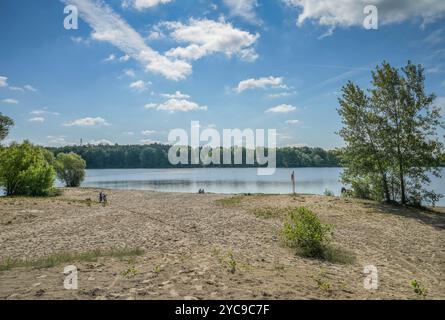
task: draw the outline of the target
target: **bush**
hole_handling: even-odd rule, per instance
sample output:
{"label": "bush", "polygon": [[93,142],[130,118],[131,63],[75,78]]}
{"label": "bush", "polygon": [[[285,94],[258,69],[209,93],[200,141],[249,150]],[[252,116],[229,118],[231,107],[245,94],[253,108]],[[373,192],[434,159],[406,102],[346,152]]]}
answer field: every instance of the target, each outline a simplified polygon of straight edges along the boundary
{"label": "bush", "polygon": [[58,154],[55,161],[55,167],[57,174],[58,178],[65,183],[66,187],[79,187],[81,183],[84,179],[85,175],[86,161],[79,155],[72,152],[68,154],[64,153]]}
{"label": "bush", "polygon": [[7,148],[0,150],[0,186],[4,187],[8,196],[18,195],[37,196],[44,196],[49,194],[53,188],[55,177],[55,172],[53,168],[47,161],[44,154],[43,149],[33,145],[26,141],[20,145],[16,143]]}
{"label": "bush", "polygon": [[322,224],[317,215],[307,208],[301,207],[292,211],[288,216],[283,227],[283,233],[284,239],[287,245],[298,250],[301,255],[314,258],[325,258],[325,253],[331,237],[332,226],[324,224]]}
{"label": "bush", "polygon": [[334,192],[328,189],[325,189],[324,194],[324,196],[333,197],[335,196]]}

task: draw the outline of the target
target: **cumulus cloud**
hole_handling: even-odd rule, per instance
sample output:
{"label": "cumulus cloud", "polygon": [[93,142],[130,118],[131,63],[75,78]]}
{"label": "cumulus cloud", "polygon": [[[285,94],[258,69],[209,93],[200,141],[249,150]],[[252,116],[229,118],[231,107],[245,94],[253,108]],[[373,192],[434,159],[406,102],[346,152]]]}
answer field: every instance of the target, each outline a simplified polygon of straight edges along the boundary
{"label": "cumulus cloud", "polygon": [[46,120],[45,119],[44,117],[33,117],[35,118],[31,118],[27,121],[31,122],[35,122],[42,123]]}
{"label": "cumulus cloud", "polygon": [[147,136],[155,133],[155,131],[151,130],[145,130],[141,132],[142,135]]}
{"label": "cumulus cloud", "polygon": [[264,77],[256,79],[254,78],[249,79],[241,81],[238,85],[234,90],[238,93],[242,93],[244,91],[253,89],[257,89],[276,88],[286,89],[288,88],[284,83],[284,79],[281,77],[275,77],[269,76],[271,77]]}
{"label": "cumulus cloud", "polygon": [[141,80],[137,80],[139,81],[135,81],[131,83],[130,83],[129,87],[134,90],[138,91],[142,91],[146,90],[147,86],[151,84],[150,82],[147,83]]}
{"label": "cumulus cloud", "polygon": [[181,93],[180,91],[177,91],[173,94],[161,94],[161,96],[166,98],[169,99],[189,99],[190,97],[189,95]]}
{"label": "cumulus cloud", "polygon": [[303,123],[299,120],[287,120],[286,123],[287,124],[295,125]]}
{"label": "cumulus cloud", "polygon": [[289,113],[295,111],[297,108],[294,106],[286,104],[282,104],[275,107],[271,108],[266,111],[268,113]]}
{"label": "cumulus cloud", "polygon": [[121,5],[125,8],[132,7],[138,10],[142,10],[155,7],[160,4],[164,4],[174,1],[172,0],[124,0]]}
{"label": "cumulus cloud", "polygon": [[91,36],[92,40],[107,42],[113,45],[130,57],[141,63],[147,72],[157,73],[171,80],[180,80],[185,78],[191,73],[192,69],[191,65],[187,62],[180,60],[173,60],[166,57],[154,50],[145,43],[143,37],[130,26],[126,21],[113,11],[111,7],[102,1],[94,0],[62,0],[63,2],[77,6],[80,16],[93,30]]}
{"label": "cumulus cloud", "polygon": [[297,25],[301,26],[307,21],[312,21],[320,25],[325,26],[343,27],[362,26],[365,17],[364,12],[365,5],[374,5],[378,8],[379,20],[379,24],[384,25],[398,23],[415,18],[421,18],[423,24],[439,19],[445,15],[445,1],[441,0],[431,0],[427,1],[411,0],[373,0],[369,1],[361,0],[282,0],[289,5],[301,9],[297,19]]}
{"label": "cumulus cloud", "polygon": [[29,113],[32,115],[52,115],[57,116],[61,114],[57,112],[53,112],[49,111],[45,108],[44,109],[40,109],[34,110]]}
{"label": "cumulus cloud", "polygon": [[105,139],[101,139],[99,140],[92,140],[88,141],[88,144],[93,145],[110,145],[114,144],[109,140]]}
{"label": "cumulus cloud", "polygon": [[239,16],[243,18],[247,21],[253,23],[260,23],[260,22],[257,17],[255,12],[255,8],[259,5],[258,4],[257,0],[223,0],[224,4],[229,7],[231,15],[235,16]]}
{"label": "cumulus cloud", "polygon": [[218,53],[222,53],[229,57],[236,55],[242,60],[251,62],[256,60],[258,56],[253,47],[260,36],[259,34],[252,34],[247,31],[241,30],[234,27],[229,23],[223,20],[217,21],[205,19],[195,19],[191,18],[186,24],[179,22],[162,22],[158,27],[166,28],[170,33],[170,37],[179,42],[187,44],[187,46],[174,48],[167,52],[166,56],[190,61],[199,59],[207,55]]}
{"label": "cumulus cloud", "polygon": [[4,76],[0,76],[0,87],[6,87],[8,86],[7,82],[8,78]]}
{"label": "cumulus cloud", "polygon": [[103,60],[103,62],[111,62],[116,60],[116,55],[114,54],[110,54],[108,57]]}
{"label": "cumulus cloud", "polygon": [[19,102],[19,101],[15,99],[8,98],[1,101],[4,103],[7,104],[18,104]]}
{"label": "cumulus cloud", "polygon": [[160,104],[151,103],[146,105],[145,106],[146,109],[153,109],[163,111],[167,111],[172,113],[175,112],[186,112],[193,111],[202,110],[206,111],[209,108],[206,106],[201,106],[198,104],[194,102],[184,99],[170,99]]}
{"label": "cumulus cloud", "polygon": [[93,118],[91,117],[87,117],[85,118],[79,119],[72,121],[64,123],[63,125],[68,127],[75,126],[87,127],[96,126],[109,126],[110,124],[104,119],[100,117]]}

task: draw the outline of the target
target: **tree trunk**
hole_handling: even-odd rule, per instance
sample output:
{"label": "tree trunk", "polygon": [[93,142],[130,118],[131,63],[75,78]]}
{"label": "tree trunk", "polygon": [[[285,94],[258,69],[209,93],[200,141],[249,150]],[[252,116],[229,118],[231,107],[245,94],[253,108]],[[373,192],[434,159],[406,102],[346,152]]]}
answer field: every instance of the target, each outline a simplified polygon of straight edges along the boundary
{"label": "tree trunk", "polygon": [[402,205],[405,205],[406,203],[406,194],[405,187],[404,174],[403,169],[401,163],[400,165],[400,178],[401,196],[401,201]]}
{"label": "tree trunk", "polygon": [[390,202],[391,200],[391,198],[388,185],[387,177],[386,173],[383,173],[383,186],[386,202]]}

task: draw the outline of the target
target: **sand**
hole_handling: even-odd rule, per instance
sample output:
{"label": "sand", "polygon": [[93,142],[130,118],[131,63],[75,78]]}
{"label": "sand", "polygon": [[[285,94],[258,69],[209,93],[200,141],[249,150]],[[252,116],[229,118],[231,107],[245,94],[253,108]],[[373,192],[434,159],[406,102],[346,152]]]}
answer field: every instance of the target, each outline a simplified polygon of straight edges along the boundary
{"label": "sand", "polygon": [[[427,290],[427,299],[445,299],[445,214],[384,205],[368,201],[309,195],[254,195],[241,197],[239,203],[222,204],[219,200],[230,198],[230,195],[160,193],[141,191],[106,190],[109,202],[105,207],[97,203],[98,189],[72,189],[55,198],[0,198],[0,258],[38,258],[61,252],[83,252],[99,248],[124,247],[140,247],[146,252],[141,256],[130,258],[100,258],[95,262],[72,262],[78,269],[79,290],[65,290],[64,285],[63,264],[49,269],[17,268],[0,272],[0,299],[417,299],[410,282],[416,278]],[[299,257],[294,250],[281,245],[279,234],[283,221],[281,216],[268,219],[255,216],[254,209],[269,206],[284,208],[305,206],[315,211],[323,222],[335,225],[333,244],[355,255],[355,261],[349,264],[334,263]],[[366,276],[362,271],[366,265],[375,265],[378,271],[378,290],[365,290],[363,283]],[[232,251],[235,270],[232,274],[229,255]],[[93,200],[91,206],[86,202],[88,198]]]}

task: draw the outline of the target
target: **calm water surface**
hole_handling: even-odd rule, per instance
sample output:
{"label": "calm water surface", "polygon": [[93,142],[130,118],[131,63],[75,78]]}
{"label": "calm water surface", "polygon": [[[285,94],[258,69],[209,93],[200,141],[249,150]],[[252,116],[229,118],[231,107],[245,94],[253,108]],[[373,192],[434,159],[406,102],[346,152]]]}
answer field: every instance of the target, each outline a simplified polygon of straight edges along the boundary
{"label": "calm water surface", "polygon": [[[322,194],[327,188],[339,196],[342,184],[338,181],[342,168],[315,168],[277,169],[275,174],[271,176],[258,176],[255,168],[228,169],[218,168],[209,169],[139,169],[87,170],[86,178],[82,186],[89,187],[123,189],[150,190],[164,192],[196,193],[200,188],[204,188],[206,192],[227,194],[240,193],[251,193],[284,194],[293,192],[290,181],[290,174],[294,169],[296,178],[296,189],[297,193]],[[437,192],[445,194],[445,178],[440,179],[434,178],[431,187]],[[439,205],[445,206],[445,200],[441,199]]]}

